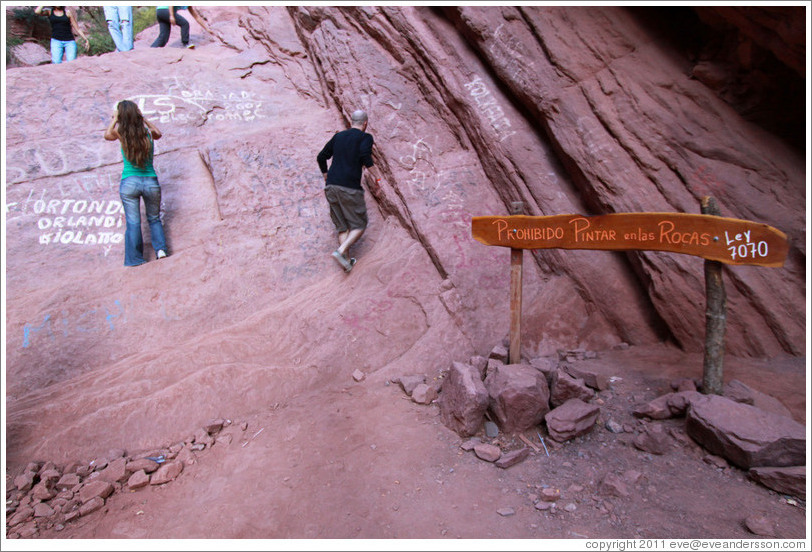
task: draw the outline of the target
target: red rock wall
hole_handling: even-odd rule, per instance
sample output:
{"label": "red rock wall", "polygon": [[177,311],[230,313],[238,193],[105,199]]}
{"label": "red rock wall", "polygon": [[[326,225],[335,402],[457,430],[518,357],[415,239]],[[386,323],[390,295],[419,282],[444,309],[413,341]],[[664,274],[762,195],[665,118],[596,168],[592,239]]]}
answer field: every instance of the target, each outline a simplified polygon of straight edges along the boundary
{"label": "red rock wall", "polygon": [[[663,45],[639,17],[621,8],[561,8],[265,7],[202,8],[212,27],[209,35],[190,19],[196,50],[182,50],[176,29],[165,49],[150,49],[158,27],[142,31],[132,52],[112,53],[54,66],[8,69],[6,77],[6,353],[9,462],[45,457],[58,461],[101,449],[151,447],[179,438],[206,419],[235,416],[346,380],[356,368],[379,377],[444,370],[451,362],[489,351],[508,333],[508,250],[479,245],[470,235],[471,216],[507,213],[510,202],[522,200],[529,215],[633,211],[699,212],[699,198],[710,193],[719,199],[724,215],[763,221],[789,234],[793,250],[784,268],[727,267],[729,354],[759,356],[804,353],[805,176],[803,155],[778,137],[753,124],[691,74],[690,64]],[[704,319],[703,260],[671,254],[549,250],[525,253],[523,350],[528,358],[579,347],[594,349],[671,340],[689,351],[702,348]],[[120,148],[101,139],[116,101],[133,98],[164,133],[155,150],[171,256],[133,269],[123,267],[123,217],[119,204]],[[328,255],[336,245],[314,157],[333,132],[345,128],[349,113],[360,106],[369,111],[381,191],[367,195],[371,226],[353,253],[360,261],[347,277]]]}

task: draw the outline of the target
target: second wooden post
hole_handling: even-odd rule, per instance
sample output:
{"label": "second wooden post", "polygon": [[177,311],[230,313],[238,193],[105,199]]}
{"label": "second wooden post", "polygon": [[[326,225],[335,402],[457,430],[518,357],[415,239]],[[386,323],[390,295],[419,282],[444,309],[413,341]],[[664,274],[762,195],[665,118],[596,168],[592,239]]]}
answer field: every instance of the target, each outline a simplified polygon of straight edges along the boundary
{"label": "second wooden post", "polygon": [[[722,277],[722,264],[716,261],[706,260],[704,264],[704,269],[706,284],[706,325],[705,348],[703,366],[703,382],[702,389],[703,393],[721,395],[723,387],[723,367],[725,344],[726,314],[726,296],[724,284]],[[701,212],[706,215],[721,216],[720,210],[714,198],[706,195],[701,201]]]}

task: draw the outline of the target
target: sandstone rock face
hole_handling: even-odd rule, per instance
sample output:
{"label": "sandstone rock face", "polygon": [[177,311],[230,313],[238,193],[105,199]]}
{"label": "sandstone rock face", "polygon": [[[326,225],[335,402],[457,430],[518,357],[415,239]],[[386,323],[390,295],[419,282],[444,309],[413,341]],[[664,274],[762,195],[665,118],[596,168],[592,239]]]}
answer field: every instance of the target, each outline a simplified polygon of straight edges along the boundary
{"label": "sandstone rock face", "polygon": [[806,453],[806,432],[804,426],[787,417],[777,415],[719,396],[711,395],[702,400],[693,401],[686,415],[686,432],[696,441],[712,453],[721,456],[742,469],[749,469],[755,467],[780,467],[805,465]]}
{"label": "sandstone rock face", "polygon": [[479,371],[469,364],[454,362],[446,375],[438,401],[441,419],[445,425],[463,437],[474,435],[481,427],[489,402],[488,392],[480,377]]}
{"label": "sandstone rock face", "polygon": [[[148,47],[156,29],[138,36],[134,51],[79,58],[68,64],[9,68],[6,75],[6,294],[7,448],[11,467],[33,456],[66,460],[127,444],[139,449],[178,439],[201,420],[226,410],[236,416],[325,382],[344,381],[358,366],[373,366],[385,376],[405,373],[428,358],[437,366],[491,352],[507,331],[508,250],[484,246],[470,237],[471,216],[507,213],[511,202],[523,201],[528,215],[648,211],[697,213],[702,195],[717,196],[725,216],[757,220],[787,233],[791,252],[783,268],[736,267],[725,270],[728,296],[727,350],[752,356],[805,353],[805,164],[803,152],[777,130],[748,121],[743,104],[691,75],[695,63],[658,36],[662,11],[613,7],[453,7],[203,6],[214,33],[209,36],[190,19],[196,50]],[[523,348],[540,357],[556,350],[653,343],[669,337],[688,350],[700,350],[704,289],[701,259],[663,252],[526,251]],[[155,146],[170,257],[129,270],[122,266],[124,221],[118,194],[121,160],[118,146],[101,138],[117,100],[133,99],[165,135]],[[352,252],[360,261],[348,276],[328,257],[336,242],[314,156],[358,106],[369,111],[380,189],[367,195],[371,226]],[[789,69],[780,84],[804,83],[795,71],[794,39],[781,47],[748,31],[755,47],[768,47]],[[736,29],[763,19],[751,11],[745,21],[723,15]],[[796,121],[804,111],[789,98],[782,106]],[[792,21],[793,12],[777,10],[777,21]]]}
{"label": "sandstone rock face", "polygon": [[522,431],[533,427],[539,424],[550,409],[550,392],[543,374],[530,365],[510,364],[500,366],[487,376],[485,384],[490,399],[489,408],[493,413],[500,428],[506,432]]}
{"label": "sandstone rock face", "polygon": [[11,57],[13,62],[21,66],[35,66],[51,63],[51,56],[49,51],[36,43],[27,42],[16,46],[13,46],[11,50]]}

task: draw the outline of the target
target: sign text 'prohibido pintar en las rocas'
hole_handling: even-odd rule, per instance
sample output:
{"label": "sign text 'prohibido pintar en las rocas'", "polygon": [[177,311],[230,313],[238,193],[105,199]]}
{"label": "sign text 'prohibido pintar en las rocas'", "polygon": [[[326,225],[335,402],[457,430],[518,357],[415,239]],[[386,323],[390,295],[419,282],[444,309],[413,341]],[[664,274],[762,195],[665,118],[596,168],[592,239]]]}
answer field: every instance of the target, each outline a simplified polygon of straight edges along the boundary
{"label": "sign text 'prohibido pintar en las rocas'", "polygon": [[687,254],[734,265],[783,266],[788,250],[788,245],[785,233],[767,225],[750,221],[710,215],[675,213],[617,213],[608,215],[587,216],[572,214],[545,216],[508,215],[472,217],[472,236],[483,244],[522,249],[544,249],[549,248],[607,250],[653,250]]}

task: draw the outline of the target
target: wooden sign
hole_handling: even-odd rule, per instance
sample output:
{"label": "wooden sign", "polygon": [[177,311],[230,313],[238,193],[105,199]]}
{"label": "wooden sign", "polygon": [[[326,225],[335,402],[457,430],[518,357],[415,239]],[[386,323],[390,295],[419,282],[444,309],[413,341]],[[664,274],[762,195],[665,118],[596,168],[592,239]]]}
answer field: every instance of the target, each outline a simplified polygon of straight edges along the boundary
{"label": "wooden sign", "polygon": [[474,238],[483,244],[521,249],[544,249],[551,248],[605,250],[658,250],[692,255],[729,264],[740,265],[783,266],[789,249],[785,233],[767,225],[750,221],[709,215],[678,213],[617,213],[608,215],[587,216],[572,214],[545,216],[508,215],[472,217],[472,233]]}

